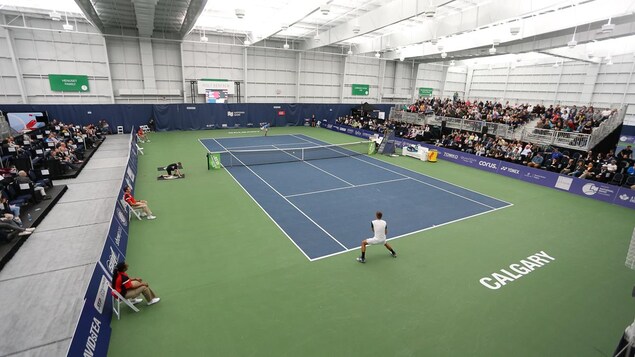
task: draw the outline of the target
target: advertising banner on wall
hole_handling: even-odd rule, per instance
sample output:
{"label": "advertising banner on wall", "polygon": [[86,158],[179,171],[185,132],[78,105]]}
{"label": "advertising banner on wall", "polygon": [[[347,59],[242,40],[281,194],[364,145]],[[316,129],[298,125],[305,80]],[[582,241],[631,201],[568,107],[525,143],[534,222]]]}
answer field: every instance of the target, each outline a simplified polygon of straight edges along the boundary
{"label": "advertising banner on wall", "polygon": [[433,90],[433,88],[428,88],[422,87],[418,89],[419,96],[422,97],[427,97],[432,96]]}
{"label": "advertising banner on wall", "polygon": [[52,91],[72,92],[89,92],[89,87],[88,76],[84,75],[77,75],[55,74],[49,74],[48,76],[50,87]]}
{"label": "advertising banner on wall", "polygon": [[370,92],[370,90],[369,92],[370,86],[365,84],[353,84],[351,85],[352,89],[352,95],[357,96],[368,96]]}
{"label": "advertising banner on wall", "polygon": [[230,81],[226,79],[207,79],[203,78],[198,80],[197,83],[198,94],[205,95],[209,91],[223,91],[229,95],[235,95],[235,85],[234,81]]}
{"label": "advertising banner on wall", "polygon": [[106,356],[109,344],[111,329],[110,324],[112,313],[112,301],[110,297],[109,283],[110,277],[99,264],[96,264],[93,274],[86,293],[83,307],[70,344],[67,356]]}

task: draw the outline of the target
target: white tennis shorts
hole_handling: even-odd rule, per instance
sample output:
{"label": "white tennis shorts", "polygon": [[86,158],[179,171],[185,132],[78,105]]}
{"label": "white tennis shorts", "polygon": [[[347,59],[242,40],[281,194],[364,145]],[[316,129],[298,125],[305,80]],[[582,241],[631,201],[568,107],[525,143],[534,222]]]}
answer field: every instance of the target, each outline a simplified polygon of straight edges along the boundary
{"label": "white tennis shorts", "polygon": [[373,245],[377,245],[381,244],[382,245],[386,243],[386,241],[385,239],[381,239],[373,237],[374,238],[370,238],[366,239],[367,243],[368,244]]}

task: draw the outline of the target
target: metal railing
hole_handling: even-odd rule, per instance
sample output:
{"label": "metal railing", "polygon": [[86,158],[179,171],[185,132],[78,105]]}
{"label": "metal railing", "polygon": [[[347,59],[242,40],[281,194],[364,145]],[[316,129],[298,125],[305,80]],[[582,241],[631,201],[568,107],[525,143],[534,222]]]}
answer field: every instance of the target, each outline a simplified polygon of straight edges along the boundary
{"label": "metal railing", "polygon": [[503,123],[496,123],[430,115],[427,116],[421,113],[405,112],[396,107],[391,108],[389,119],[394,121],[420,125],[442,126],[445,121],[445,127],[458,130],[477,132],[483,132],[483,125],[487,126],[487,133],[511,140],[519,140],[544,145],[550,145],[578,150],[587,150],[591,149],[617,128],[624,121],[628,105],[621,108],[618,112],[601,123],[598,127],[594,128],[592,134],[585,134],[577,132],[567,132],[548,129],[528,128],[524,126],[515,128]]}

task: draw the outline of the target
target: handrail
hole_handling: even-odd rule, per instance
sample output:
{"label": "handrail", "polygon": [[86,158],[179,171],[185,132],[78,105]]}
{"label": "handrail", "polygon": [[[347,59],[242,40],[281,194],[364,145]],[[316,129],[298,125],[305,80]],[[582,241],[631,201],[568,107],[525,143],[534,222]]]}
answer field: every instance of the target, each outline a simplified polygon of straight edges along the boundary
{"label": "handrail", "polygon": [[444,121],[447,128],[476,132],[483,132],[483,127],[487,126],[487,133],[493,135],[512,140],[518,140],[544,145],[550,145],[578,150],[587,150],[591,149],[617,128],[624,120],[628,106],[624,105],[619,111],[605,120],[589,134],[544,129],[522,127],[516,128],[507,124],[440,116],[404,111],[392,106],[390,111],[389,120],[419,125],[443,126]]}

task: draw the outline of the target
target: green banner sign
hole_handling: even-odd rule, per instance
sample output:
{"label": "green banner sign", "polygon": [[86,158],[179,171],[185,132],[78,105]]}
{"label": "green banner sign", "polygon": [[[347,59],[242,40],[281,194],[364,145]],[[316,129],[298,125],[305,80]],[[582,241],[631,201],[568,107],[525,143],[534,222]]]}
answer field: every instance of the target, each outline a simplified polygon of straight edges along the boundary
{"label": "green banner sign", "polygon": [[357,96],[368,96],[369,94],[369,90],[370,86],[369,85],[361,84],[352,84],[352,95]]}
{"label": "green banner sign", "polygon": [[425,88],[421,87],[423,88],[419,88],[419,96],[422,96],[427,97],[432,95],[433,89],[431,88]]}
{"label": "green banner sign", "polygon": [[374,141],[369,141],[368,154],[371,155],[375,154],[376,152],[376,145]]}
{"label": "green banner sign", "polygon": [[52,91],[75,92],[89,92],[89,87],[88,76],[84,75],[74,75],[52,74],[48,75],[50,86]]}
{"label": "green banner sign", "polygon": [[216,169],[221,169],[220,157],[220,153],[209,153],[207,154],[208,158],[208,170],[213,169],[218,170]]}

